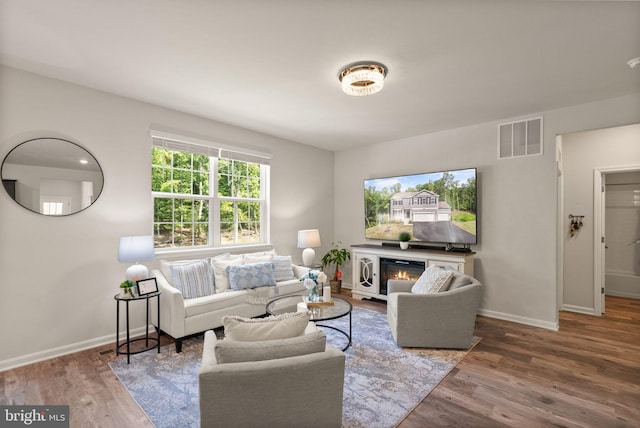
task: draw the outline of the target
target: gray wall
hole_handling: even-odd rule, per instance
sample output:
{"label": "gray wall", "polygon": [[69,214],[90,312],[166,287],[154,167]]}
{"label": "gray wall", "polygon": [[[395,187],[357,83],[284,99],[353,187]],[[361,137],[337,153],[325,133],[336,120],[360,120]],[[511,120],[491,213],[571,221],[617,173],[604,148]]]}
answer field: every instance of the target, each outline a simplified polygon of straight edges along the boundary
{"label": "gray wall", "polygon": [[[294,261],[300,261],[302,255],[296,247],[297,229],[319,228],[324,242],[318,253],[329,248],[333,232],[333,179],[333,153],[124,98],[3,67],[0,75],[0,160],[19,142],[36,137],[61,137],[82,145],[96,157],[105,174],[104,190],[95,204],[79,214],[57,218],[41,216],[18,206],[4,191],[0,191],[0,339],[0,369],[115,340],[115,296],[127,266],[116,262],[119,236],[151,234],[152,204],[150,189],[150,127],[262,150],[273,153],[271,173],[271,239],[278,253],[294,255]],[[135,327],[142,325],[142,316],[136,316]],[[313,169],[308,166],[311,158]]]}
{"label": "gray wall", "polygon": [[[563,213],[561,217],[563,228],[561,228],[564,249],[563,308],[592,314],[595,305],[594,270],[594,169],[630,166],[640,167],[640,124],[562,135],[562,180],[564,184]],[[568,232],[568,214],[584,215],[584,226],[572,238]]]}
{"label": "gray wall", "polygon": [[[363,205],[363,182],[364,178],[477,166],[479,174],[479,242],[475,273],[486,286],[481,311],[489,315],[550,328],[557,327],[556,267],[557,225],[555,135],[633,123],[640,117],[640,94],[525,116],[544,115],[545,143],[543,156],[497,161],[496,122],[420,136],[337,153],[333,153],[124,98],[2,67],[0,73],[0,159],[19,143],[30,138],[47,136],[67,138],[87,148],[99,161],[105,174],[105,189],[96,204],[77,215],[60,218],[43,217],[20,208],[5,192],[0,192],[0,336],[5,346],[0,347],[0,369],[114,341],[115,305],[113,298],[126,267],[116,262],[119,236],[151,233],[152,200],[150,194],[150,128],[259,149],[273,153],[271,183],[271,239],[277,251],[300,260],[300,251],[296,247],[296,230],[319,227],[324,246],[316,251],[321,256],[334,239],[349,245],[364,242]],[[345,269],[345,286],[351,283],[349,265]],[[136,316],[136,326],[142,325],[142,317]]]}
{"label": "gray wall", "polygon": [[[595,129],[637,122],[640,117],[640,93],[629,96],[552,111],[536,112],[520,118],[542,115],[544,119],[544,152],[542,156],[497,160],[497,124],[516,118],[384,143],[336,153],[335,166],[335,222],[336,238],[350,245],[366,242],[364,236],[363,180],[369,178],[472,167],[478,167],[479,245],[471,248],[476,251],[475,274],[485,286],[480,312],[491,316],[549,328],[557,328],[559,303],[557,293],[557,225],[558,221],[555,141],[556,135],[588,129]],[[353,282],[349,271],[345,282]],[[570,269],[583,270],[578,265]],[[592,291],[581,291],[592,296]]]}

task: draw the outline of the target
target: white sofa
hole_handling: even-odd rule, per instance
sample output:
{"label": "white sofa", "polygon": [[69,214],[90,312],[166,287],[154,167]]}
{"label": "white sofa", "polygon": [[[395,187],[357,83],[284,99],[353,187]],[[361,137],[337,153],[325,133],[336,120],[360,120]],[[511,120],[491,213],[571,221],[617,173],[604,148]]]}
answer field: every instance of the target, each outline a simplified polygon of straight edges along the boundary
{"label": "white sofa", "polygon": [[[280,267],[287,256],[279,256],[273,251],[262,252],[242,254],[226,254],[205,259],[176,261],[162,261],[159,269],[153,269],[151,275],[156,278],[160,292],[160,330],[174,338],[177,352],[181,352],[183,338],[222,326],[222,318],[226,315],[236,315],[246,317],[260,316],[266,314],[266,303],[273,298],[290,295],[304,295],[308,292],[299,279],[310,269],[290,263],[292,274],[289,279],[276,281],[274,286],[264,286],[234,290],[228,285],[229,275],[224,267],[267,263],[277,257]],[[212,269],[212,282],[216,292],[201,297],[185,298],[180,290],[175,285],[171,266],[193,263],[208,260]],[[152,324],[158,328],[156,305],[152,305]]]}

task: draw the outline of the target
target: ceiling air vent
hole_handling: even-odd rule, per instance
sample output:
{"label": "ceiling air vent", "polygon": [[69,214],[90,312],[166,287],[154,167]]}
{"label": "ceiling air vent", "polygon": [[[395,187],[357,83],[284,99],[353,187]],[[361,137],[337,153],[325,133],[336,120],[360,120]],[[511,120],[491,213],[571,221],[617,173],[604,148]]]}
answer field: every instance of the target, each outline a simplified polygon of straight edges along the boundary
{"label": "ceiling air vent", "polygon": [[542,124],[542,117],[538,117],[521,121],[506,123],[498,125],[499,136],[498,141],[498,158],[501,159],[534,155],[541,155],[543,151]]}

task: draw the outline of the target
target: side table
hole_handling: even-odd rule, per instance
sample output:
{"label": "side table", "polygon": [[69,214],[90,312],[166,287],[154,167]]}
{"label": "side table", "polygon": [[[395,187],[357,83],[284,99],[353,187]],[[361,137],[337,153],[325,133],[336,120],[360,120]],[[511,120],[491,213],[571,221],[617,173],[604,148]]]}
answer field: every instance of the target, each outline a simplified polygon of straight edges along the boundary
{"label": "side table", "polygon": [[[127,355],[127,364],[130,364],[130,355],[141,353],[157,347],[158,353],[160,353],[160,302],[159,298],[161,291],[152,293],[141,296],[131,297],[123,297],[119,294],[115,295],[116,305],[116,355],[122,354]],[[133,301],[142,301],[143,299],[146,303],[146,332],[145,337],[131,340],[130,335],[129,310],[129,303]],[[155,296],[157,300],[158,327],[157,328],[157,338],[149,337],[149,300]],[[120,312],[120,303],[125,302],[126,312],[126,341],[121,344],[119,340]],[[131,343],[145,340],[145,348],[135,351],[131,351]],[[120,350],[126,346],[126,350]]]}

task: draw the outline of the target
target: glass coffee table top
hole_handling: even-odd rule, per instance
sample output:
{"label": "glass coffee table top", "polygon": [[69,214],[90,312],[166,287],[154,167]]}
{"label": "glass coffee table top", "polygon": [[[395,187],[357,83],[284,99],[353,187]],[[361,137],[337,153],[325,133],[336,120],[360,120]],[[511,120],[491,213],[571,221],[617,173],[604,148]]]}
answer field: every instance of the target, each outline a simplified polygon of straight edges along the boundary
{"label": "glass coffee table top", "polygon": [[[350,313],[352,309],[352,305],[344,299],[337,297],[332,297],[334,304],[330,306],[320,306],[309,308],[310,316],[310,321],[322,321],[334,319],[342,317]],[[304,301],[304,296],[288,296],[286,297],[276,298],[268,303],[266,309],[267,313],[271,315],[278,315],[297,311],[297,304]]]}
{"label": "glass coffee table top", "polygon": [[[347,338],[347,344],[342,349],[344,352],[351,344],[352,322],[351,314],[352,310],[352,305],[347,300],[337,297],[332,297],[333,305],[327,306],[315,306],[308,309],[311,321],[315,322],[317,326],[332,329]],[[274,299],[267,304],[266,310],[269,315],[277,315],[294,312],[298,312],[298,304],[304,302],[305,296],[287,296]],[[330,325],[318,324],[318,321],[326,321],[340,318],[349,315],[349,331],[347,332],[341,329]]]}

